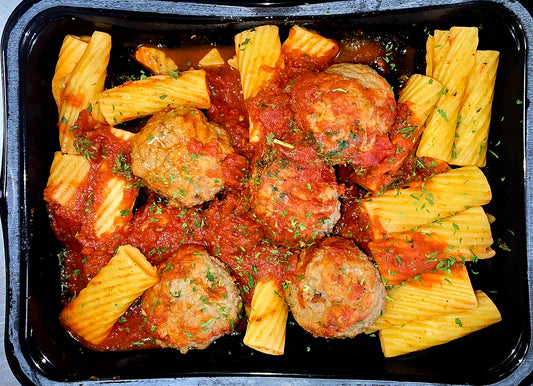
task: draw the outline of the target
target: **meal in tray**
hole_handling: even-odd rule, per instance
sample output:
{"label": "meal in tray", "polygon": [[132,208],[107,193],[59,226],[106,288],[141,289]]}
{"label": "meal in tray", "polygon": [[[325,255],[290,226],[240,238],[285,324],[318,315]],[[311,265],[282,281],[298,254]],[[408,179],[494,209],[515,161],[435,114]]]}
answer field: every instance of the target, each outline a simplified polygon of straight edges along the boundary
{"label": "meal in tray", "polygon": [[170,347],[180,350],[203,349],[222,335],[233,334],[251,348],[273,355],[283,355],[289,311],[297,324],[317,338],[349,338],[377,332],[385,357],[392,357],[442,344],[498,322],[502,317],[488,295],[471,285],[466,263],[492,257],[491,217],[482,207],[491,201],[491,189],[483,173],[499,52],[478,50],[478,28],[460,27],[435,31],[426,41],[426,74],[408,74],[398,91],[375,68],[393,68],[390,46],[374,57],[374,66],[347,54],[348,45],[295,24],[282,41],[277,25],[264,25],[235,34],[232,48],[212,46],[185,66],[173,57],[172,47],[140,45],[134,57],[147,71],[115,87],[105,87],[112,42],[110,34],[97,31],[89,37],[67,35],[62,44],[51,88],[58,107],[59,149],[55,154],[44,194],[55,234],[65,245],[60,257],[65,306],[59,317],[65,328],[85,346],[99,351]]}

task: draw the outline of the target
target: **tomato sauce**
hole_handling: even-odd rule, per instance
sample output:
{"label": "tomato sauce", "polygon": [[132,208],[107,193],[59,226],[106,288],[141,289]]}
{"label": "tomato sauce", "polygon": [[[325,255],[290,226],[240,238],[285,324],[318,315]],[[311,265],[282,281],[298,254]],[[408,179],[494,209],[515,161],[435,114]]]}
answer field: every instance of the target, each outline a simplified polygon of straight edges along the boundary
{"label": "tomato sauce", "polygon": [[339,63],[358,63],[370,65],[375,63],[378,60],[386,55],[387,51],[385,47],[377,41],[373,39],[359,35],[343,40],[343,48],[337,56],[335,57],[334,62]]}
{"label": "tomato sauce", "polygon": [[246,215],[247,198],[236,194],[230,194],[223,199],[212,202],[206,213],[206,221],[205,234],[210,254],[219,258],[230,267],[239,285],[246,304],[250,303],[255,285],[260,279],[272,279],[281,284],[295,265],[296,254],[289,249],[273,245],[266,237],[263,227],[255,221]]}
{"label": "tomato sauce", "polygon": [[211,121],[224,127],[230,136],[233,146],[238,153],[246,154],[249,147],[249,123],[248,115],[241,91],[239,72],[227,65],[207,69],[207,78],[211,96],[211,105],[207,112],[207,115]]}
{"label": "tomato sauce", "polygon": [[[140,180],[131,173],[130,161],[131,142],[116,138],[108,127],[97,122],[86,112],[82,113],[76,127],[77,151],[92,163],[89,176],[67,208],[51,203],[49,207],[52,226],[57,237],[65,243],[63,281],[67,301],[81,291],[113,255],[118,245],[129,244],[138,247],[152,265],[160,266],[177,251],[182,244],[198,244],[227,264],[237,282],[246,305],[250,303],[255,285],[259,280],[273,279],[280,285],[294,273],[300,246],[272,243],[264,226],[250,214],[252,168],[262,162],[269,141],[276,138],[286,142],[280,154],[290,155],[300,173],[297,183],[306,182],[303,190],[318,191],[325,183],[338,184],[337,191],[342,197],[341,217],[332,233],[354,240],[359,247],[373,254],[384,277],[391,283],[397,283],[425,270],[435,268],[444,254],[445,245],[431,243],[416,234],[411,235],[411,241],[393,245],[390,240],[372,241],[368,217],[359,209],[359,203],[366,191],[361,187],[373,179],[375,187],[391,182],[402,173],[417,175],[406,161],[415,159],[412,152],[419,131],[413,133],[415,140],[405,137],[403,132],[409,120],[402,108],[389,114],[398,114],[404,118],[391,133],[376,135],[373,151],[360,155],[360,165],[377,167],[374,175],[345,167],[340,180],[336,181],[332,167],[310,161],[318,158],[313,136],[294,123],[295,109],[305,109],[306,103],[312,103],[312,98],[295,101],[290,93],[294,78],[303,74],[323,70],[331,64],[335,52],[327,59],[312,61],[304,56],[285,54],[286,71],[266,89],[247,102],[243,100],[238,72],[227,65],[206,69],[212,104],[206,113],[209,119],[227,130],[236,153],[225,158],[223,164],[226,187],[212,202],[186,209],[168,205],[166,201],[152,192],[139,196]],[[88,345],[93,349],[107,351],[158,347],[150,338],[149,330],[138,299],[118,321],[108,337],[99,345]],[[107,198],[103,186],[112,178],[119,178],[126,183],[123,201],[130,204],[111,232],[101,235],[95,234],[94,211]],[[363,40],[359,45],[343,43],[334,61],[382,65],[378,58],[386,57],[387,50],[375,41]],[[165,49],[166,54],[175,60],[181,71],[195,66],[212,45],[193,48]],[[249,145],[249,117],[266,129],[259,145]],[[219,155],[215,147],[191,140],[192,152]],[[396,144],[403,149],[392,165],[382,167],[395,151]],[[225,60],[234,55],[233,48],[220,47]],[[309,93],[317,93],[317,86],[310,84]],[[287,186],[294,194],[302,186]],[[318,203],[311,213],[318,213],[321,209]],[[428,256],[435,258],[418,260],[416,256]],[[383,178],[390,170],[394,173]]]}
{"label": "tomato sauce", "polygon": [[368,247],[378,267],[379,272],[388,285],[395,285],[419,275],[432,270],[450,258],[446,251],[448,247],[446,243],[436,240],[434,236],[430,238],[417,232],[411,232],[401,237],[387,238],[380,240],[374,240],[369,242]]}
{"label": "tomato sauce", "polygon": [[396,37],[378,34],[368,35],[361,31],[347,36],[340,40],[340,49],[339,53],[333,60],[334,63],[359,63],[369,65],[376,69],[382,75],[388,77],[392,86],[401,89],[411,74],[415,73],[415,68],[414,61],[416,52],[414,48],[404,44],[401,40]]}
{"label": "tomato sauce", "polygon": [[168,258],[174,254],[181,245],[190,244],[198,244],[204,246],[203,229],[205,224],[201,208],[181,208],[166,205],[161,198],[152,193],[148,197],[147,203],[137,210],[133,219],[130,232],[124,240],[125,244],[135,245],[153,265],[163,264]]}
{"label": "tomato sauce", "polygon": [[[283,139],[290,126],[292,116],[291,103],[291,99],[289,94],[283,90],[283,84],[273,83],[272,85],[248,101],[246,105],[250,116],[253,121],[258,123],[260,127],[264,128],[263,133],[267,132],[272,133],[279,139]],[[266,141],[264,137],[261,137],[260,142]]]}
{"label": "tomato sauce", "polygon": [[360,208],[360,204],[365,193],[364,190],[355,185],[347,189],[347,190],[341,199],[341,216],[334,229],[334,233],[349,239],[352,239],[361,249],[367,253],[369,253],[368,244],[372,239],[372,231],[367,213]]}

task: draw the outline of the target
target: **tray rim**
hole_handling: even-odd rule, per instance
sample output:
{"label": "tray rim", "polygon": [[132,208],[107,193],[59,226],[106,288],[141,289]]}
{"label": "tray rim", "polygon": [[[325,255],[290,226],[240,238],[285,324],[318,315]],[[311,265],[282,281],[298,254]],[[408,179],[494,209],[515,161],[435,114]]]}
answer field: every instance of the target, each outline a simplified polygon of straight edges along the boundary
{"label": "tray rim", "polygon": [[[6,167],[7,159],[19,153],[19,140],[14,147],[7,147],[7,133],[21,127],[18,118],[21,105],[8,103],[19,98],[19,67],[10,64],[18,63],[19,45],[23,40],[25,29],[36,16],[55,8],[92,9],[141,13],[149,7],[152,14],[208,17],[212,16],[233,18],[232,14],[238,9],[240,19],[261,18],[267,16],[311,16],[357,14],[405,10],[415,10],[419,8],[436,8],[477,3],[491,3],[502,5],[517,18],[526,42],[525,51],[524,108],[523,112],[524,132],[523,152],[524,160],[526,251],[528,258],[527,281],[528,285],[530,326],[533,332],[533,242],[532,234],[533,228],[533,171],[533,131],[533,108],[530,103],[533,99],[533,66],[529,59],[533,53],[533,18],[524,5],[515,0],[432,0],[429,5],[422,0],[404,0],[400,5],[394,0],[371,0],[364,2],[345,0],[314,0],[309,2],[276,0],[269,2],[252,1],[196,0],[187,1],[175,0],[140,0],[109,3],[105,0],[23,0],[12,13],[5,25],[1,38],[2,64],[2,89],[4,97],[4,121],[0,128],[0,158],[2,162],[0,194],[1,223],[4,243],[0,257],[5,259],[6,273],[6,319],[4,339],[4,348],[11,369],[20,382],[25,383],[65,385],[72,382],[60,382],[49,380],[29,362],[25,356],[19,340],[19,329],[20,311],[27,297],[13,295],[15,291],[27,288],[25,272],[26,262],[10,260],[9,256],[19,256],[20,239],[10,231],[10,224],[24,224],[26,219],[22,218],[17,210],[11,210],[7,197],[12,195],[19,199],[23,194],[18,183],[18,176]],[[202,379],[202,384],[285,384],[289,379],[302,384],[338,384],[339,379],[266,376],[235,376],[227,377],[216,376]],[[528,349],[526,355],[513,373],[495,384],[520,384],[533,374],[533,352]],[[187,384],[200,378],[178,377],[174,378],[104,381],[73,382],[71,384],[118,383],[159,385],[174,382]],[[342,383],[373,384],[389,384],[389,381],[371,380],[343,380]],[[434,383],[406,382],[405,384],[429,385]],[[533,347],[533,334],[530,335],[529,347]]]}

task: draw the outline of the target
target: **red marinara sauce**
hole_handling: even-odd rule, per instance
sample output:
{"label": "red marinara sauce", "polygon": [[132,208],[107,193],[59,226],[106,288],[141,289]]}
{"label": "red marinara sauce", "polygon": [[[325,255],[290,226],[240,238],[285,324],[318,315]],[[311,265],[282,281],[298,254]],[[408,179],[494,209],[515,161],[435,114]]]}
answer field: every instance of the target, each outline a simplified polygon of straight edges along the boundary
{"label": "red marinara sauce", "polygon": [[[267,237],[264,227],[250,215],[250,190],[247,185],[247,180],[265,148],[265,143],[255,146],[249,144],[248,125],[250,115],[278,139],[308,147],[312,152],[313,138],[302,131],[294,122],[294,110],[299,108],[298,101],[291,100],[290,88],[294,77],[310,72],[321,71],[334,62],[346,61],[379,65],[387,52],[379,43],[366,41],[362,45],[341,44],[337,57],[331,61],[312,62],[305,56],[285,56],[286,71],[266,89],[246,103],[243,99],[238,71],[227,65],[206,69],[208,84],[211,94],[211,106],[206,114],[211,121],[220,125],[227,130],[236,153],[226,158],[224,164],[228,184],[213,202],[186,209],[168,206],[159,196],[149,192],[142,202],[138,181],[129,168],[131,143],[114,136],[108,127],[97,122],[86,112],[82,113],[76,129],[77,151],[91,162],[90,176],[80,190],[88,193],[77,195],[67,209],[54,204],[49,205],[52,226],[58,238],[65,243],[65,256],[63,278],[67,298],[74,296],[86,286],[88,282],[110,259],[119,245],[130,244],[138,247],[153,265],[160,266],[183,244],[197,244],[205,247],[212,256],[216,256],[228,266],[237,282],[245,303],[250,303],[255,285],[261,279],[273,279],[280,285],[294,274],[299,248],[276,245]],[[373,243],[368,228],[368,220],[359,209],[359,202],[366,191],[354,185],[356,178],[348,177],[350,172],[344,171],[339,183],[353,186],[345,191],[343,187],[339,189],[342,203],[341,218],[332,232],[354,240],[366,252],[383,247],[378,243]],[[151,339],[138,299],[117,322],[108,337],[99,345],[90,347],[97,350],[110,351],[157,347]],[[94,234],[94,214],[90,209],[99,205],[105,197],[102,190],[103,181],[108,181],[112,176],[124,179],[130,188],[124,190],[126,200],[134,210],[125,211],[121,221],[110,234],[100,237]],[[376,152],[365,155],[364,164],[377,165],[391,154],[390,141],[395,138],[377,136]],[[195,64],[207,47],[188,48],[186,57],[175,54],[180,70]],[[417,254],[442,253],[444,246],[437,243],[430,244],[414,237]],[[414,169],[404,162],[398,170],[407,173]],[[395,263],[388,254],[383,261],[384,267]],[[182,63],[190,57],[194,58],[194,63]],[[216,151],[208,145],[203,151]],[[313,180],[305,188],[313,189]],[[399,246],[390,249],[398,252]],[[405,266],[412,262],[404,260]]]}
{"label": "red marinara sauce", "polygon": [[454,259],[448,261],[447,244],[428,237],[417,232],[411,232],[399,238],[388,238],[380,240],[370,241],[368,247],[378,267],[380,273],[387,285],[395,285],[441,266],[447,267],[451,263],[453,266]]}
{"label": "red marinara sauce", "polygon": [[99,123],[86,111],[82,111],[74,129],[76,139],[74,144],[78,153],[90,162],[89,173],[82,185],[77,188],[75,193],[66,206],[55,204],[49,199],[54,193],[53,186],[44,190],[44,197],[48,204],[52,227],[58,239],[64,242],[66,253],[63,280],[71,297],[85,287],[88,282],[109,260],[128,232],[132,213],[128,210],[123,211],[121,218],[113,224],[113,231],[97,234],[97,212],[107,196],[107,182],[113,179],[124,181],[127,188],[123,190],[122,204],[126,207],[132,207],[137,197],[138,190],[137,185],[138,180],[129,169],[131,143],[118,138],[112,134],[109,127]]}

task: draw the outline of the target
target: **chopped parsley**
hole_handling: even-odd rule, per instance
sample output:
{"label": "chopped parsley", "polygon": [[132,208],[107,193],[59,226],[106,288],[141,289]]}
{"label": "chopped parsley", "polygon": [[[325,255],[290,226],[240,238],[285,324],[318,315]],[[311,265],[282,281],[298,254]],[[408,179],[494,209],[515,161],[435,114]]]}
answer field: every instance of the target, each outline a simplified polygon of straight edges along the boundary
{"label": "chopped parsley", "polygon": [[87,137],[85,136],[75,135],[74,146],[77,154],[81,155],[88,160],[92,160],[96,159],[95,152],[98,148],[93,145],[93,142]]}
{"label": "chopped parsley", "polygon": [[112,169],[112,172],[116,174],[125,176],[127,181],[129,181],[132,179],[132,175],[131,166],[127,161],[125,154],[122,151],[116,156],[115,161],[115,165]]}

